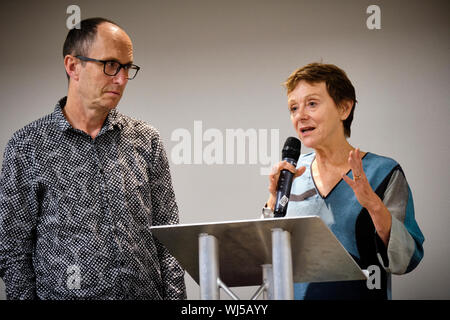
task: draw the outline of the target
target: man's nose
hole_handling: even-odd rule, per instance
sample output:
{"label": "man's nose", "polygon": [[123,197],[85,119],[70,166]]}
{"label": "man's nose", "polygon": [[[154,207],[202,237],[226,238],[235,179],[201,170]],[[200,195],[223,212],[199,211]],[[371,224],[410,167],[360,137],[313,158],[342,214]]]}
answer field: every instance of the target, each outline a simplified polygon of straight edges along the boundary
{"label": "man's nose", "polygon": [[128,71],[123,68],[121,68],[118,73],[114,76],[114,83],[124,85],[122,84],[126,84],[128,80]]}

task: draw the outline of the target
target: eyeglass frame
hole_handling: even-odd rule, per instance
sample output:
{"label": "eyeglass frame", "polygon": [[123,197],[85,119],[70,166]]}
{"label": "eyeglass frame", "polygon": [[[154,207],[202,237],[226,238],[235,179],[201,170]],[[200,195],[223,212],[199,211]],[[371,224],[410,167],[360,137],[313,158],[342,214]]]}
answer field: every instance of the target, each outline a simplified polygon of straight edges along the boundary
{"label": "eyeglass frame", "polygon": [[[82,61],[86,61],[99,62],[104,64],[103,70],[104,74],[110,76],[115,76],[119,73],[122,68],[126,70],[130,69],[130,67],[134,67],[136,68],[136,72],[134,76],[134,77],[131,78],[127,77],[128,80],[133,80],[136,76],[140,69],[140,67],[134,64],[122,64],[119,62],[115,60],[103,60],[95,59],[87,57],[80,55],[76,55],[75,58],[77,58]],[[119,64],[119,66],[116,71],[113,75],[106,73],[106,63],[108,63],[109,62],[113,62]]]}

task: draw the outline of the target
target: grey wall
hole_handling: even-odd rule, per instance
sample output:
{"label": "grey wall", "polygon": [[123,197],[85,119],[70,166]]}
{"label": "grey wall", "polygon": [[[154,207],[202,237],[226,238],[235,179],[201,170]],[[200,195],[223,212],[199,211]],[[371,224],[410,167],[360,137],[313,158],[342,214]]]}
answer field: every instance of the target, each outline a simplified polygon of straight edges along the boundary
{"label": "grey wall", "polygon": [[[141,73],[129,85],[119,107],[122,112],[150,123],[159,129],[169,156],[177,142],[169,140],[176,129],[185,128],[193,134],[194,120],[202,120],[203,129],[216,128],[225,135],[226,129],[278,129],[280,147],[287,136],[295,134],[290,122],[284,89],[279,85],[296,68],[313,61],[333,63],[345,69],[356,87],[358,103],[350,142],[364,150],[392,157],[401,163],[413,192],[417,220],[426,237],[424,260],[412,274],[393,277],[393,298],[398,299],[450,299],[450,242],[448,230],[450,226],[449,204],[450,177],[448,166],[450,160],[449,143],[449,5],[448,1],[199,1],[128,1],[77,1],[82,17],[103,16],[114,20],[124,27],[134,42],[136,63],[142,67]],[[74,1],[10,1],[3,3],[0,15],[1,48],[0,107],[0,150],[4,148],[14,131],[35,119],[51,112],[56,102],[67,91],[61,51],[66,32],[66,8]],[[260,164],[252,164],[241,165],[171,164],[173,182],[183,223],[230,220],[256,218],[267,197],[267,177],[260,175]],[[372,3],[381,7],[381,30],[369,30],[366,26],[366,9]],[[187,274],[188,298],[198,298],[198,286]],[[248,296],[252,288],[245,288],[237,291]]]}

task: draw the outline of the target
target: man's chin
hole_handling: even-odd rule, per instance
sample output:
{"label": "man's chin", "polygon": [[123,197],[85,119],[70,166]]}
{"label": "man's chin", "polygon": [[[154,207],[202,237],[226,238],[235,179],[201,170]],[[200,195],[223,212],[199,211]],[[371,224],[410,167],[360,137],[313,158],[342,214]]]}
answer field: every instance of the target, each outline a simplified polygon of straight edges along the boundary
{"label": "man's chin", "polygon": [[108,109],[111,110],[117,107],[118,103],[119,105],[120,98],[111,99],[103,99],[102,104],[103,107]]}
{"label": "man's chin", "polygon": [[108,101],[104,101],[102,100],[92,105],[92,108],[102,112],[110,113],[108,112],[116,108],[118,104],[118,102],[113,103],[113,102]]}

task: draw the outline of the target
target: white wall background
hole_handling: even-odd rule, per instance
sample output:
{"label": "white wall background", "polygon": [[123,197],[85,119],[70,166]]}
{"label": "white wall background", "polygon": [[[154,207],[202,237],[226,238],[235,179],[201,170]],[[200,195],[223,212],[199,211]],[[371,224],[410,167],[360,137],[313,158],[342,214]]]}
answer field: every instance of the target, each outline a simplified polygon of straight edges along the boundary
{"label": "white wall background", "polygon": [[[449,164],[449,57],[450,3],[446,1],[255,1],[57,1],[50,1],[11,1],[3,3],[0,18],[1,45],[0,60],[2,75],[0,79],[0,147],[2,153],[12,133],[30,122],[52,111],[57,100],[66,94],[67,86],[62,62],[62,47],[66,34],[67,5],[74,4],[80,5],[82,18],[101,16],[109,18],[123,26],[134,42],[135,62],[143,68],[137,78],[128,84],[126,93],[119,106],[123,113],[147,121],[159,129],[169,156],[176,142],[170,140],[171,133],[178,128],[186,128],[193,134],[194,120],[202,120],[204,130],[217,127],[224,135],[226,129],[279,129],[281,146],[287,136],[296,135],[290,124],[284,89],[280,85],[293,70],[312,61],[321,61],[338,65],[346,71],[355,86],[359,103],[355,112],[351,143],[365,150],[392,157],[402,165],[413,192],[417,220],[426,238],[424,260],[412,274],[393,277],[393,299],[450,299],[450,265]],[[182,223],[217,221],[256,218],[267,197],[267,177],[259,175],[260,165],[177,165],[171,164],[172,176]],[[366,7],[375,3],[381,7],[381,30],[369,30],[366,26]],[[197,284],[187,275],[188,299],[199,298]],[[245,296],[250,296],[251,287],[237,290]],[[0,287],[0,299],[5,297]]]}

